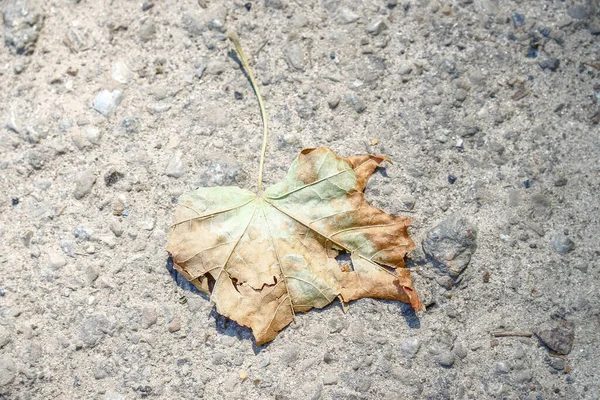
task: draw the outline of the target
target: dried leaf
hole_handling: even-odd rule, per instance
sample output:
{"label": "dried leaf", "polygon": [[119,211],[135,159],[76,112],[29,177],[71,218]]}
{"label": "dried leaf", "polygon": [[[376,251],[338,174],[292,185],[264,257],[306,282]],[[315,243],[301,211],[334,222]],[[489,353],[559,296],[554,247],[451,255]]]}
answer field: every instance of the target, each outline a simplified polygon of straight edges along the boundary
{"label": "dried leaf", "polygon": [[[285,180],[258,194],[236,187],[199,188],[182,196],[169,234],[167,251],[172,255],[175,268],[211,299],[218,313],[252,329],[258,345],[274,340],[279,331],[293,321],[295,313],[325,307],[338,297],[344,302],[366,297],[398,300],[409,303],[417,310],[424,308],[413,287],[409,271],[403,268],[405,254],[416,247],[407,232],[410,221],[407,217],[389,215],[365,202],[363,192],[369,178],[381,162],[390,160],[383,156],[366,155],[342,158],[326,147],[303,150],[292,165]],[[349,253],[351,262],[341,266],[334,257],[343,252]]]}

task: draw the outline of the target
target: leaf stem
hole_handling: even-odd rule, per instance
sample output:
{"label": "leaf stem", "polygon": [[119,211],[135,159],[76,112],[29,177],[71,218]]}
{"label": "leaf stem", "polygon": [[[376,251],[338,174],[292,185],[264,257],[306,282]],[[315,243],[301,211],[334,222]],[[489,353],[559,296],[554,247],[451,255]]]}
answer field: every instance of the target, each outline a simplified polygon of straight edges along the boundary
{"label": "leaf stem", "polygon": [[267,142],[268,134],[268,128],[266,111],[260,91],[245,56],[240,43],[238,35],[235,32],[231,31],[227,33],[227,37],[232,41],[249,78],[253,89],[255,93],[259,104],[263,126],[263,139],[261,151],[258,180],[257,187],[257,192],[260,192],[262,185],[262,180]]}

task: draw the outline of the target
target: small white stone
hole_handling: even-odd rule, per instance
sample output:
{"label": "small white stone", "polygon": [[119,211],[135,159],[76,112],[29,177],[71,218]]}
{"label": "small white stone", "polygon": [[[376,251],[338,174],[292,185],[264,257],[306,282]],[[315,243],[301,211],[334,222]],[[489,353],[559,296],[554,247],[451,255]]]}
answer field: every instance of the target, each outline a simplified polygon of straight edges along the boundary
{"label": "small white stone", "polygon": [[55,270],[59,269],[67,264],[67,262],[65,258],[60,253],[52,251],[51,250],[48,254],[48,264],[51,268]]}
{"label": "small white stone", "polygon": [[166,168],[166,175],[171,177],[178,178],[184,175],[185,171],[182,159],[182,151],[175,151]]}
{"label": "small white stone", "polygon": [[96,96],[93,101],[93,108],[104,116],[108,116],[115,112],[123,97],[123,93],[119,90],[115,90],[111,92],[107,90],[101,90]]}
{"label": "small white stone", "polygon": [[383,20],[379,18],[370,22],[366,27],[366,31],[371,34],[375,36],[380,34],[383,30],[387,28],[387,27]]}
{"label": "small white stone", "polygon": [[111,74],[112,79],[118,82],[123,84],[127,84],[132,79],[133,75],[131,70],[125,62],[121,60],[119,60],[112,65]]}
{"label": "small white stone", "polygon": [[86,140],[93,144],[98,144],[100,140],[102,137],[102,133],[100,129],[96,127],[92,126],[93,127],[89,127],[84,131],[83,136]]}
{"label": "small white stone", "polygon": [[153,215],[149,214],[144,214],[141,218],[138,224],[139,228],[150,231],[154,229],[156,220],[155,219]]}
{"label": "small white stone", "polygon": [[14,111],[11,111],[9,115],[8,119],[6,123],[6,128],[13,131],[17,133],[20,133],[22,126],[20,121]]}
{"label": "small white stone", "polygon": [[349,24],[354,22],[358,20],[359,19],[359,15],[349,9],[345,8],[341,8],[338,14],[338,19],[341,24]]}

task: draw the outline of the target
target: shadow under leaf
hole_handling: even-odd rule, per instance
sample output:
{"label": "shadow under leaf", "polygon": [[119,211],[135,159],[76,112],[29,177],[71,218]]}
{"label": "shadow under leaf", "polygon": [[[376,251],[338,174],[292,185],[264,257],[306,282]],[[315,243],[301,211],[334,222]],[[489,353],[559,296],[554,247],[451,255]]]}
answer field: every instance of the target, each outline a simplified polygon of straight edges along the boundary
{"label": "shadow under leaf", "polygon": [[[269,345],[268,343],[264,345],[257,346],[251,329],[243,326],[228,318],[219,314],[213,306],[209,318],[214,318],[216,330],[221,334],[224,334],[231,337],[235,337],[239,340],[252,340],[254,353],[257,354]],[[167,260],[166,268],[177,286],[186,291],[199,295],[208,301],[210,300],[208,296],[199,290],[174,268],[172,257],[170,255]]]}
{"label": "shadow under leaf", "polygon": [[[236,322],[226,317],[219,314],[213,306],[209,317],[214,318],[216,330],[220,333],[231,337],[235,337],[239,340],[252,340],[254,353],[257,354],[269,346],[271,342],[265,344],[257,347],[251,328],[240,325]],[[174,268],[172,257],[168,256],[166,267],[175,283],[182,289],[201,296],[207,300],[210,298],[200,291]],[[420,320],[410,304],[389,300],[377,300],[383,303],[400,307],[400,311],[405,320],[410,329],[420,329]],[[322,309],[313,309],[312,312],[322,312],[340,301],[335,301]]]}

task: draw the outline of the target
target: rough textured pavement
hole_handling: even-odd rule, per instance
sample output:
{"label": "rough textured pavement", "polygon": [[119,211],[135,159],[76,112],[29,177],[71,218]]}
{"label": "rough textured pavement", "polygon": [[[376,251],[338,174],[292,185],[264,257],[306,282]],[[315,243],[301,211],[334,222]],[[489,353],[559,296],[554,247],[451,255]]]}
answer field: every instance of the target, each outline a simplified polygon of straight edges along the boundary
{"label": "rough textured pavement", "polygon": [[[3,0],[0,71],[0,399],[135,399],[139,398],[356,399],[599,399],[600,263],[599,193],[600,187],[600,8],[597,1],[393,0],[137,1]],[[300,149],[327,145],[343,156],[365,153],[385,154],[395,162],[376,174],[367,188],[368,201],[388,212],[414,217],[411,233],[419,246],[408,261],[426,311],[415,316],[406,304],[366,299],[354,302],[346,314],[339,303],[300,316],[268,346],[255,347],[249,331],[211,312],[210,302],[170,275],[164,244],[178,196],[195,186],[233,185],[255,188],[262,128],[256,100],[223,32],[237,30],[265,96],[271,128],[264,184],[279,182]]]}

